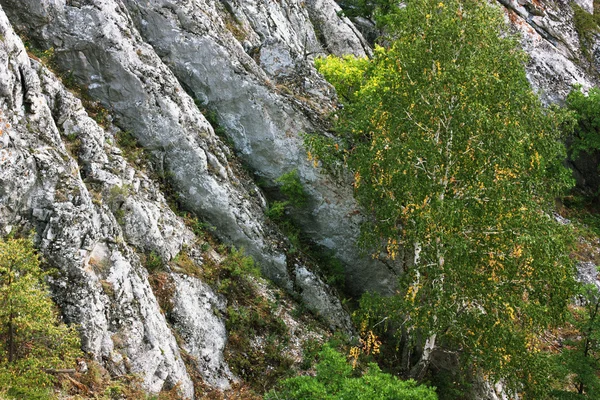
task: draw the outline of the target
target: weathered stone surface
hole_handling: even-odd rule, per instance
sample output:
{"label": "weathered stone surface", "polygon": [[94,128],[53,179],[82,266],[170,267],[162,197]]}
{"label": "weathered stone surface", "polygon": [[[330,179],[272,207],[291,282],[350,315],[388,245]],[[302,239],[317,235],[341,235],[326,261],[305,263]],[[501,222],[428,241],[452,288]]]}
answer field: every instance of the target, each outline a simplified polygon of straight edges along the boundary
{"label": "weathered stone surface", "polygon": [[67,151],[60,136],[60,129],[87,136],[86,141],[103,140],[103,133],[85,113],[80,104],[46,71],[39,66],[32,67],[20,40],[13,32],[4,13],[0,11],[0,29],[3,37],[0,50],[0,68],[7,79],[3,81],[7,97],[1,97],[2,120],[6,123],[2,133],[11,139],[1,147],[0,184],[2,191],[0,206],[0,226],[17,225],[36,228],[36,242],[49,263],[59,270],[60,276],[52,281],[55,298],[67,320],[80,325],[83,348],[114,371],[139,373],[149,391],[157,392],[164,386],[180,385],[183,397],[192,398],[193,389],[174,338],[159,308],[137,257],[123,241],[121,231],[112,214],[106,207],[96,205],[81,178],[79,166]]}
{"label": "weathered stone surface", "polygon": [[198,369],[208,384],[221,389],[229,389],[233,376],[223,358],[223,353],[227,338],[227,334],[223,319],[214,313],[224,313],[226,306],[224,299],[215,295],[209,287],[196,278],[178,274],[173,274],[176,290],[172,300],[174,305],[170,315],[174,321],[174,325],[186,344],[185,349],[196,361]]}
{"label": "weathered stone surface", "polygon": [[[55,76],[35,61],[33,66],[2,12],[0,66],[3,121],[8,124],[0,140],[2,155],[0,182],[0,228],[7,233],[15,227],[36,227],[38,244],[48,261],[59,268],[61,275],[52,282],[54,296],[67,320],[80,324],[84,349],[103,362],[113,374],[140,373],[148,390],[156,392],[179,383],[183,395],[191,398],[193,389],[169,325],[161,313],[137,254],[154,253],[166,262],[179,253],[183,246],[194,246],[195,237],[169,208],[157,184],[123,158],[123,151],[114,146],[118,129],[108,121],[104,129],[88,116],[78,99],[63,87]],[[128,24],[128,16],[121,4],[104,0],[91,4],[72,1],[68,4],[51,2],[7,3],[3,6],[18,6],[11,18],[38,43],[54,47],[54,62],[71,67],[68,79],[85,81],[84,90],[113,110],[116,122],[133,132],[154,160],[154,169],[170,178],[178,192],[180,201],[217,227],[222,238],[249,249],[270,277],[289,290],[296,288],[295,275],[291,275],[276,237],[265,231],[263,211],[266,203],[260,191],[250,182],[240,181],[228,149],[221,143],[191,99],[163,63]],[[210,314],[218,308],[197,308],[202,299],[217,298],[207,286],[180,276],[174,329],[182,329],[185,349],[200,356],[198,366],[208,385],[225,388],[232,377],[221,354],[226,336],[220,319]],[[324,283],[301,294],[311,308],[333,326],[351,329],[348,316]],[[214,328],[196,329],[198,321],[214,319]]]}
{"label": "weathered stone surface", "polygon": [[[29,21],[22,28],[45,47],[54,47],[58,64],[71,71],[72,77],[83,83],[90,94],[114,112],[118,124],[135,135],[143,146],[151,152],[157,166],[170,180],[178,193],[179,201],[218,228],[217,233],[222,239],[244,248],[255,257],[268,277],[284,287],[292,289],[291,278],[288,274],[285,256],[264,230],[264,218],[261,208],[265,203],[257,189],[249,182],[240,182],[233,173],[227,158],[227,149],[214,135],[210,126],[169,70],[156,55],[156,50],[181,78],[189,74],[193,79],[184,82],[186,88],[194,93],[200,92],[194,80],[209,79],[209,83],[202,87],[219,96],[228,104],[236,128],[248,133],[237,149],[251,157],[253,167],[263,163],[271,178],[278,176],[302,157],[296,134],[309,124],[304,116],[273,91],[264,72],[254,65],[252,79],[245,78],[247,68],[255,63],[231,34],[212,37],[201,33],[221,33],[227,30],[220,18],[216,23],[206,18],[206,11],[212,9],[216,17],[225,12],[214,3],[190,2],[173,7],[169,2],[153,1],[142,3],[125,2],[151,46],[143,42],[129,20],[129,15],[123,7],[111,0],[96,1],[94,5],[80,4],[49,4],[39,9],[30,4],[27,8],[8,0],[3,2],[18,26],[21,21]],[[270,10],[276,25],[288,23],[278,5],[276,11]],[[294,152],[290,155],[272,152],[272,143],[279,143],[275,148]],[[284,37],[290,32],[275,27],[273,35]],[[295,144],[285,139],[287,135],[295,135]],[[229,54],[230,47],[235,49],[234,58]],[[30,20],[41,22],[38,26],[31,25]],[[261,152],[253,151],[258,142]],[[206,100],[201,92],[196,98]],[[261,5],[272,10],[272,4]],[[296,7],[303,16],[307,12]],[[298,38],[294,51],[301,44]]]}
{"label": "weathered stone surface", "polygon": [[[330,290],[324,282],[302,266],[296,266],[294,271],[295,275],[295,282],[300,292],[303,303],[310,309],[315,310],[326,310],[321,313],[328,325],[334,330],[352,333],[354,332],[353,324],[347,313],[343,309],[339,301]],[[336,300],[332,302],[332,297]]]}
{"label": "weathered stone surface", "polygon": [[[27,20],[26,31],[45,47],[55,47],[56,63],[72,73],[72,78],[83,84],[88,93],[112,111],[120,128],[131,132],[152,155],[159,172],[167,176],[179,194],[179,201],[219,228],[218,233],[223,239],[244,247],[259,260],[271,278],[283,284],[287,281],[284,255],[276,251],[266,240],[262,231],[262,211],[233,174],[228,164],[226,147],[215,136],[211,127],[168,69],[156,55],[151,47],[140,39],[120,4],[111,0],[102,0],[92,4],[67,5],[49,2],[43,9],[31,4],[4,2],[5,9],[12,10],[12,18]],[[38,14],[41,25],[30,24],[31,15],[47,10],[47,19]]]}
{"label": "weathered stone surface", "polygon": [[[308,53],[322,53],[306,4],[300,1],[274,2],[217,2],[196,0],[174,4],[165,0],[143,2],[104,0],[93,3],[48,4],[34,8],[33,3],[2,0],[13,22],[45,48],[53,47],[59,64],[88,89],[89,94],[114,112],[117,124],[135,135],[143,146],[152,153],[157,168],[162,169],[177,191],[181,202],[217,228],[222,239],[243,247],[256,258],[266,275],[282,286],[292,290],[293,277],[288,274],[286,257],[264,229],[264,218],[261,208],[266,203],[251,182],[240,182],[232,171],[226,150],[183,89],[216,113],[242,159],[265,182],[272,185],[275,178],[296,168],[311,198],[308,208],[293,216],[305,228],[307,237],[333,251],[347,266],[347,285],[355,294],[367,290],[390,291],[395,281],[395,271],[367,257],[360,257],[355,245],[360,220],[350,186],[340,187],[328,177],[317,173],[306,157],[300,136],[301,132],[322,132],[322,119],[334,106],[332,89],[309,64]],[[319,22],[322,28],[327,27],[332,48],[341,51],[362,40],[345,19],[333,18],[337,5],[332,1],[311,4],[328,11],[329,17]],[[364,49],[354,51],[364,55]]]}
{"label": "weathered stone surface", "polygon": [[577,265],[577,280],[584,284],[591,284],[596,285],[600,290],[600,286],[599,273],[598,268],[595,263],[587,261],[589,262],[579,262]]}
{"label": "weathered stone surface", "polygon": [[305,2],[307,6],[310,18],[316,33],[328,53],[334,54],[340,56],[352,54],[358,57],[363,57],[372,54],[372,50],[363,38],[356,26],[347,18],[341,16],[341,9],[336,2],[329,0],[310,0]]}
{"label": "weathered stone surface", "polygon": [[[163,12],[167,0],[155,0],[144,3],[125,1],[141,34],[189,91],[205,105],[218,113],[220,124],[225,128],[239,155],[264,182],[273,185],[274,179],[296,168],[311,199],[307,208],[298,212],[293,216],[309,237],[319,244],[333,251],[347,266],[347,285],[355,294],[367,290],[388,291],[395,283],[396,271],[366,257],[361,257],[356,247],[360,218],[350,185],[340,186],[329,177],[319,173],[307,159],[300,134],[306,132],[322,132],[321,117],[334,109],[332,90],[305,61],[307,46],[311,46],[308,52],[319,52],[309,16],[306,11],[294,1],[279,3],[250,2],[230,3],[232,13],[246,33],[245,39],[251,42],[249,53],[260,52],[258,62],[243,51],[242,46],[226,28],[228,15],[224,21],[218,18],[220,11],[216,8],[209,19],[202,17],[211,4],[207,2],[203,8],[200,1],[183,4],[176,10],[186,16],[186,24],[182,24],[176,14]],[[337,17],[335,25],[330,17],[320,22],[323,27],[327,26],[332,40],[337,37],[342,42],[363,43],[356,31],[348,31],[347,20]],[[321,6],[335,14],[336,6],[330,2],[317,2],[307,7]],[[279,87],[270,85],[270,78],[282,82]],[[285,87],[286,83],[292,85],[293,91]],[[344,51],[341,45],[336,47],[336,51]],[[299,96],[310,96],[306,102]],[[289,12],[293,17],[281,18]],[[357,55],[364,54],[358,48]]]}
{"label": "weathered stone surface", "polygon": [[506,14],[513,28],[520,34],[523,47],[530,57],[527,67],[528,78],[533,88],[540,96],[545,103],[562,103],[574,84],[582,85],[585,90],[598,83],[597,73],[590,73],[591,66],[580,48],[579,37],[574,26],[573,13],[570,2],[556,1],[550,1],[540,2],[536,1],[498,0],[506,9]]}

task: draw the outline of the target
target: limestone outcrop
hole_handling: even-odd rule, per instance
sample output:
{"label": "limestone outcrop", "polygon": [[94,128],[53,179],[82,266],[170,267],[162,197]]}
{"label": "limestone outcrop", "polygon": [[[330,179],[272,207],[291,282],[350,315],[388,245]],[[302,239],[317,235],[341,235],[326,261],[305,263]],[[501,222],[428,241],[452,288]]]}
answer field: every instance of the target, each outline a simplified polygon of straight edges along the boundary
{"label": "limestone outcrop", "polygon": [[[110,134],[99,127],[86,113],[81,105],[52,75],[37,62],[30,60],[20,40],[12,30],[4,13],[0,13],[2,88],[0,101],[2,128],[0,191],[0,226],[5,233],[32,228],[37,232],[35,241],[48,263],[60,271],[52,280],[53,295],[67,321],[79,324],[82,337],[83,349],[105,363],[107,368],[117,374],[127,369],[141,375],[148,390],[159,391],[162,387],[179,384],[183,395],[192,398],[193,388],[174,337],[161,312],[147,280],[147,274],[135,252],[126,243],[123,231],[107,204],[95,201],[95,191],[109,192],[114,188],[132,185],[131,204],[160,210],[161,217],[151,221],[155,226],[153,247],[166,257],[172,256],[190,236],[185,227],[178,221],[156,189],[137,196],[133,188],[151,184],[146,177],[129,168],[116,149],[107,143]],[[77,154],[84,160],[80,166],[71,152],[76,150],[70,141],[77,141]],[[151,212],[144,215],[150,220],[154,217]],[[84,170],[87,181],[95,184],[84,183]],[[159,197],[150,200],[152,194]]]}
{"label": "limestone outcrop", "polygon": [[355,246],[360,221],[350,187],[342,187],[318,172],[306,158],[300,133],[325,132],[324,119],[335,106],[333,89],[317,74],[310,62],[314,54],[325,54],[326,50],[318,40],[311,18],[317,6],[330,17],[318,19],[321,32],[328,27],[326,48],[342,53],[353,47],[356,55],[365,55],[368,47],[347,19],[337,17],[338,6],[332,1],[315,3],[296,1],[282,2],[247,2],[191,1],[174,4],[169,1],[104,1],[57,3],[33,1],[24,3],[8,0],[2,4],[18,30],[43,49],[54,48],[54,63],[91,96],[110,111],[119,127],[131,133],[150,154],[158,171],[167,177],[185,208],[194,211],[207,222],[217,227],[217,234],[222,240],[240,246],[257,259],[266,276],[288,289],[293,289],[293,276],[289,274],[287,257],[264,226],[264,197],[253,183],[237,178],[228,157],[229,151],[216,136],[196,105],[215,113],[240,159],[268,186],[284,173],[296,168],[310,196],[309,206],[293,216],[312,241],[330,250],[347,265],[347,284],[355,294],[365,290],[391,290],[397,271],[383,264],[361,256]]}
{"label": "limestone outcrop", "polygon": [[523,47],[530,57],[527,67],[528,78],[533,88],[540,96],[545,103],[562,103],[574,85],[578,84],[587,89],[598,84],[598,63],[593,60],[596,46],[588,54],[588,50],[582,49],[581,42],[574,18],[573,6],[579,6],[589,13],[593,12],[593,2],[588,0],[568,1],[546,1],[542,2],[533,0],[518,1],[514,0],[498,0],[505,8],[507,19],[514,30],[520,35]]}

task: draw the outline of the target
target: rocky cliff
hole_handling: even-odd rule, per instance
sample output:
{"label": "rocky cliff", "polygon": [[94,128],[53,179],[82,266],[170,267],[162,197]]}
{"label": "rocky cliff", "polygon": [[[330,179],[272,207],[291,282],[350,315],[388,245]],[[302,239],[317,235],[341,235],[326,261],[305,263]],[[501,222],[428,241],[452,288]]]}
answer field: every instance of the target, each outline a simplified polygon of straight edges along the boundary
{"label": "rocky cliff", "polygon": [[[279,176],[296,170],[309,202],[289,212],[309,246],[330,252],[344,265],[346,288],[351,295],[371,290],[390,292],[400,268],[363,256],[356,245],[361,217],[349,185],[341,185],[315,168],[302,147],[302,133],[330,134],[329,114],[337,105],[334,91],[313,68],[314,57],[327,54],[369,56],[371,46],[333,0],[182,0],[0,0],[0,228],[4,234],[35,229],[35,242],[50,266],[60,271],[52,280],[53,295],[66,320],[80,325],[84,350],[105,365],[112,374],[138,373],[151,393],[177,385],[186,398],[195,395],[191,377],[182,357],[182,349],[197,359],[195,366],[208,386],[226,388],[235,378],[222,357],[227,337],[223,316],[226,300],[198,278],[176,268],[178,255],[185,254],[199,270],[210,257],[182,215],[190,211],[204,222],[221,242],[244,248],[259,263],[264,275],[307,306],[331,328],[352,332],[351,322],[334,291],[328,287],[314,260],[290,250],[290,242],[265,215],[269,197],[277,197]],[[595,41],[582,48],[582,34],[574,22],[574,5],[567,1],[500,0],[512,28],[521,33],[523,46],[531,57],[527,71],[532,84],[546,102],[561,102],[575,82],[587,89],[597,83],[600,50]],[[149,281],[148,260],[157,258],[174,286],[172,309],[167,320]],[[594,12],[592,0],[576,1],[587,12]]]}

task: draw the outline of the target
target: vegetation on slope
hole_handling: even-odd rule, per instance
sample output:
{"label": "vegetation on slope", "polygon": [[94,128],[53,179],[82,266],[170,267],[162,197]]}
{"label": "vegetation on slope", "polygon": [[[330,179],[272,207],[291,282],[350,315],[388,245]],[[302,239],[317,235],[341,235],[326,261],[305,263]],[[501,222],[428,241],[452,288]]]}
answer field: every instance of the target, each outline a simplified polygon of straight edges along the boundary
{"label": "vegetation on slope", "polygon": [[9,238],[0,242],[0,396],[18,399],[43,399],[50,398],[56,377],[52,372],[67,368],[74,368],[76,357],[81,356],[78,332],[73,327],[69,327],[60,321],[43,279],[45,275],[40,268],[40,260],[30,240]]}
{"label": "vegetation on slope", "polygon": [[[361,242],[374,256],[398,263],[402,252],[404,272],[397,294],[388,298],[366,293],[355,316],[365,332],[380,334],[385,348],[379,359],[393,374],[436,384],[441,399],[468,397],[468,387],[460,380],[476,373],[492,382],[502,381],[510,393],[518,393],[522,398],[593,399],[600,395],[599,363],[600,347],[600,295],[596,287],[575,285],[571,258],[573,230],[553,220],[554,200],[572,184],[562,164],[567,154],[560,140],[575,125],[574,152],[600,151],[599,121],[600,92],[595,88],[586,96],[576,89],[566,101],[571,113],[543,107],[530,89],[523,69],[525,58],[514,39],[503,32],[504,22],[496,9],[474,0],[412,0],[399,9],[394,1],[345,0],[346,15],[374,17],[388,32],[372,59],[330,57],[316,62],[320,70],[336,88],[345,107],[338,112],[337,138],[308,137],[309,156],[329,171],[350,170],[354,175],[355,194],[367,217]],[[59,322],[45,289],[38,259],[29,241],[9,239],[0,243],[0,397],[49,398],[56,379],[50,370],[71,366],[79,353],[76,332]],[[281,354],[289,339],[285,323],[274,315],[274,307],[257,292],[257,273],[252,260],[237,250],[221,251],[228,255],[221,264],[207,264],[201,273],[185,253],[174,262],[187,272],[207,280],[231,301],[226,312],[230,340],[226,354],[231,368],[259,393],[290,374],[291,360]],[[265,396],[269,399],[437,398],[433,389],[383,373],[375,363],[354,369],[344,356],[326,345],[319,354],[314,376],[287,378]],[[112,381],[93,362],[88,373],[80,376],[82,395],[106,398],[135,398],[142,395],[135,377]],[[284,200],[273,202],[268,216],[280,222],[289,207],[302,205],[305,197],[294,170],[278,180]],[[162,308],[168,315],[170,302],[163,262],[152,252],[144,258]],[[436,353],[450,354],[450,364],[460,371],[448,379],[434,363]],[[254,348],[251,341],[266,337],[266,351]],[[579,213],[587,222],[598,219],[595,213]],[[560,337],[550,346],[546,337],[557,331]],[[177,398],[176,388],[159,398]],[[251,389],[239,398],[259,398]],[[356,347],[349,358],[358,358]]]}
{"label": "vegetation on slope", "polygon": [[434,389],[417,385],[415,381],[403,381],[394,376],[382,372],[376,363],[370,363],[365,373],[359,376],[353,376],[353,366],[347,362],[346,357],[326,344],[319,354],[319,361],[315,368],[316,372],[315,376],[300,376],[287,379],[281,383],[277,390],[273,390],[266,395],[265,400],[293,399],[298,400],[310,400],[314,399],[325,400],[383,400],[392,399],[415,400],[438,400]]}

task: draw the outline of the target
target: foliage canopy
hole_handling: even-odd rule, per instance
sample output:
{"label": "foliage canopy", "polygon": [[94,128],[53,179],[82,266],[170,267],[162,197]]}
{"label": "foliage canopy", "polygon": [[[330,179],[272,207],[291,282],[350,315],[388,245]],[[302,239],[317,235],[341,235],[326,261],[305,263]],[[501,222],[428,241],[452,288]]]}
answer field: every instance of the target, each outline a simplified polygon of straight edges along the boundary
{"label": "foliage canopy", "polygon": [[555,109],[545,109],[530,88],[524,72],[525,53],[517,49],[517,39],[506,34],[500,10],[479,1],[413,0],[387,14],[388,47],[378,47],[372,60],[330,57],[317,61],[318,68],[340,93],[344,107],[338,112],[337,138],[309,137],[306,142],[311,156],[325,162],[327,169],[342,165],[354,174],[355,196],[368,215],[362,231],[363,244],[372,251],[373,256],[396,260],[403,258],[404,272],[397,295],[390,298],[366,297],[364,318],[373,323],[386,316],[409,344],[401,362],[409,376],[422,377],[437,344],[459,351],[476,368],[495,379],[504,379],[514,391],[531,392],[544,389],[540,383],[547,377],[547,364],[536,354],[538,335],[548,326],[562,320],[573,289],[573,266],[568,257],[570,246],[568,229],[556,223],[551,213],[555,196],[572,184],[568,172],[562,165],[565,155],[560,128],[569,125],[570,115]]}

